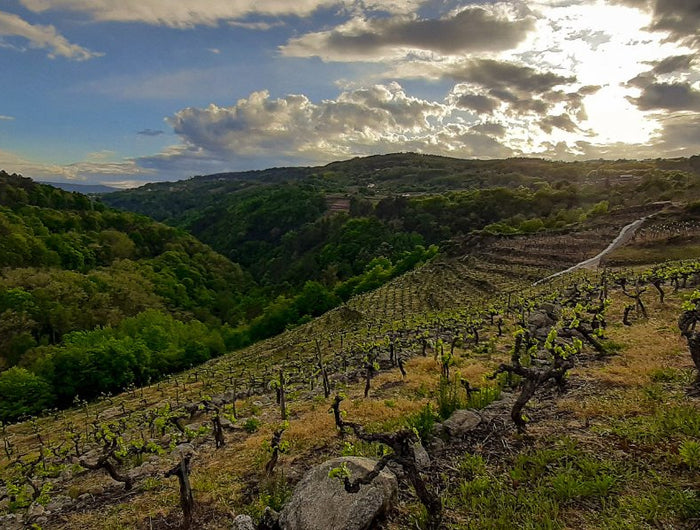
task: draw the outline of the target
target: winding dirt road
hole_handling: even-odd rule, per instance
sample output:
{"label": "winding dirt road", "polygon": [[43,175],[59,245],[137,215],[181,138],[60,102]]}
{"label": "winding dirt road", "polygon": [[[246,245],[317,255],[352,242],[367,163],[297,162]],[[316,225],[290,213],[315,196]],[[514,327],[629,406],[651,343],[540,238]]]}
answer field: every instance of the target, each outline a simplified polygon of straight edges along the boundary
{"label": "winding dirt road", "polygon": [[601,259],[606,255],[625,244],[631,239],[638,228],[648,219],[659,212],[656,212],[641,218],[624,226],[616,237],[605,249],[595,256],[579,263],[569,268],[534,282],[533,285],[538,285],[554,278],[574,271],[580,269],[593,269],[598,267]]}

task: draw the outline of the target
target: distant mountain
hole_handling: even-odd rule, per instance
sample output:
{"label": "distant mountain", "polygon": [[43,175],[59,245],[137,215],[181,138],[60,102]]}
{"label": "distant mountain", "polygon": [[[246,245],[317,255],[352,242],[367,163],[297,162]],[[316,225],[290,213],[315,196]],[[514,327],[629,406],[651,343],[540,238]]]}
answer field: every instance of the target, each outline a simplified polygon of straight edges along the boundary
{"label": "distant mountain", "polygon": [[118,188],[103,185],[89,184],[81,184],[66,182],[59,182],[37,181],[42,184],[48,185],[70,192],[77,192],[85,194],[97,194],[108,193],[118,191]]}

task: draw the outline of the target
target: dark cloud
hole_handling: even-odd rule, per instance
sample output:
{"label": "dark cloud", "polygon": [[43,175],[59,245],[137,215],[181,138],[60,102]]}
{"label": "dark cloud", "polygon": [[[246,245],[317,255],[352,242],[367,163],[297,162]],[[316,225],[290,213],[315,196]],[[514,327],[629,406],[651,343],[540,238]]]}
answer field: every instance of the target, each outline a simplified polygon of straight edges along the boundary
{"label": "dark cloud", "polygon": [[166,133],[162,130],[156,130],[148,128],[137,132],[138,135],[148,136],[152,137],[162,135]]}
{"label": "dark cloud", "polygon": [[648,87],[658,81],[658,76],[660,76],[677,72],[689,71],[693,65],[696,56],[690,55],[679,55],[677,56],[671,56],[659,61],[653,61],[645,63],[653,67],[649,70],[642,72],[632,79],[627,82],[627,85],[642,88]]}
{"label": "dark cloud", "polygon": [[595,85],[589,85],[580,88],[575,92],[553,91],[547,93],[543,95],[544,99],[552,103],[564,103],[565,109],[570,113],[576,116],[579,120],[583,120],[587,119],[583,98],[589,95],[595,94],[602,87]]}
{"label": "dark cloud", "polygon": [[488,113],[498,109],[509,118],[516,119],[534,115],[543,131],[548,134],[555,128],[571,132],[580,130],[574,119],[583,121],[587,118],[583,101],[584,97],[599,90],[600,86],[585,86],[576,91],[559,90],[554,87],[574,82],[575,78],[537,70],[532,67],[488,59],[473,59],[463,63],[449,72],[449,76],[462,83],[456,85],[448,101],[457,107],[476,111],[482,113]]}
{"label": "dark cloud", "polygon": [[529,94],[546,92],[556,86],[574,82],[577,78],[563,76],[550,72],[542,72],[530,67],[507,62],[488,59],[474,59],[448,70],[445,74],[457,81],[478,84],[485,87],[498,91],[507,91],[518,90]]}
{"label": "dark cloud", "polygon": [[666,120],[663,125],[663,135],[662,133],[664,153],[673,153],[674,150],[682,152],[677,156],[686,156],[700,153],[700,115],[683,115],[674,117]]}
{"label": "dark cloud", "polygon": [[511,103],[516,103],[520,100],[514,93],[506,89],[501,89],[497,88],[489,90],[489,94],[498,99]]}
{"label": "dark cloud", "polygon": [[697,0],[657,0],[654,3],[654,20],[651,27],[656,30],[662,30],[669,31],[673,37],[679,40],[694,44],[700,44],[700,2]]}
{"label": "dark cloud", "polygon": [[687,83],[650,83],[643,88],[639,97],[635,98],[629,97],[628,100],[637,105],[640,110],[662,109],[673,111],[685,110],[696,111],[700,111],[700,91],[695,90]]}
{"label": "dark cloud", "polygon": [[498,108],[499,102],[495,99],[484,95],[476,94],[461,94],[454,99],[454,105],[459,108],[467,109],[475,111],[479,113],[488,113]]}
{"label": "dark cloud", "polygon": [[502,124],[498,123],[490,122],[484,122],[486,123],[481,123],[474,126],[470,129],[476,132],[496,137],[500,137],[504,136],[506,132],[506,128]]}
{"label": "dark cloud", "polygon": [[693,46],[700,46],[700,2],[696,0],[614,0],[618,3],[649,11],[652,15],[652,21],[648,29],[669,32],[671,39]]}
{"label": "dark cloud", "polygon": [[653,67],[650,73],[657,75],[669,74],[678,71],[684,71],[690,69],[696,57],[693,55],[679,55],[677,56],[671,56],[659,61],[648,63]]}
{"label": "dark cloud", "polygon": [[534,18],[527,15],[513,21],[480,7],[471,7],[442,19],[423,19],[408,17],[379,18],[367,20],[358,20],[328,31],[308,34],[291,40],[281,48],[284,54],[292,56],[319,56],[328,60],[344,60],[364,57],[368,59],[383,55],[389,50],[418,49],[450,54],[479,51],[494,51],[512,48],[524,39],[528,32],[534,28]]}
{"label": "dark cloud", "polygon": [[561,114],[554,116],[546,116],[540,123],[540,127],[545,133],[550,134],[554,127],[568,132],[575,132],[580,128],[573,122],[568,114]]}

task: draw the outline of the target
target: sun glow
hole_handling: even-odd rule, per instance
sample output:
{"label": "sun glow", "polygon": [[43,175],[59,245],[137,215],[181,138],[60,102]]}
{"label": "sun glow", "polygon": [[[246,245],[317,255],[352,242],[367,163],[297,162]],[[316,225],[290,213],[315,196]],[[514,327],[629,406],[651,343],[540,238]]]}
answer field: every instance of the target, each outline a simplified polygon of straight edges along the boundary
{"label": "sun glow", "polygon": [[586,125],[595,134],[590,140],[597,143],[621,142],[626,143],[646,143],[659,128],[655,121],[650,119],[625,98],[629,91],[619,85],[605,87],[595,94],[587,96],[584,100],[588,118]]}

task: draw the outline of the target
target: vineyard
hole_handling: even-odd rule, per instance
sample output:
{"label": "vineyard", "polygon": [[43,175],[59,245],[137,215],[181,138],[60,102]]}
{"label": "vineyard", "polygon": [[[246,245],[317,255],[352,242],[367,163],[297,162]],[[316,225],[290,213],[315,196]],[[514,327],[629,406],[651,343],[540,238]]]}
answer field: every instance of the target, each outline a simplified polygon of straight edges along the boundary
{"label": "vineyard", "polygon": [[[388,461],[400,457],[400,437],[418,436],[430,455],[431,467],[402,478],[398,505],[380,524],[382,528],[696,528],[700,521],[700,420],[698,368],[688,353],[700,304],[700,260],[640,260],[644,250],[665,248],[668,256],[699,237],[700,224],[673,213],[650,218],[627,246],[608,257],[607,267],[573,273],[533,287],[532,283],[600,252],[627,222],[660,209],[655,205],[601,218],[577,231],[458,242],[444,255],[301,326],[145,387],[89,402],[77,398],[70,410],[56,410],[1,429],[0,436],[0,527],[11,528],[229,528],[234,514],[247,513],[264,528],[266,507],[278,512],[309,467],[335,455],[364,455]],[[479,425],[457,437],[436,428],[459,408],[476,411]],[[683,315],[688,323],[682,336],[677,321]]]}

